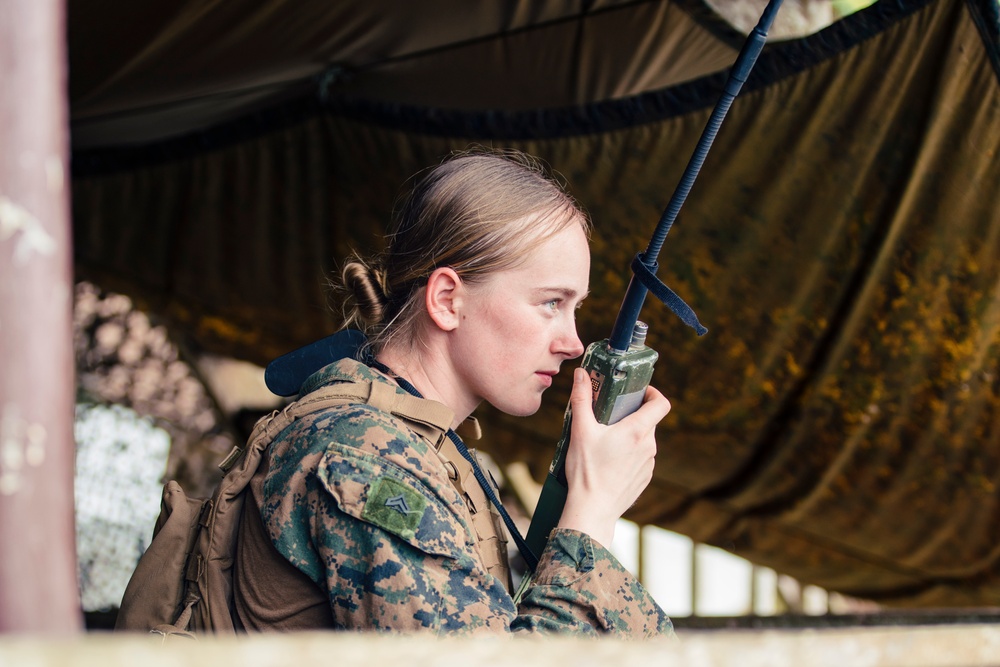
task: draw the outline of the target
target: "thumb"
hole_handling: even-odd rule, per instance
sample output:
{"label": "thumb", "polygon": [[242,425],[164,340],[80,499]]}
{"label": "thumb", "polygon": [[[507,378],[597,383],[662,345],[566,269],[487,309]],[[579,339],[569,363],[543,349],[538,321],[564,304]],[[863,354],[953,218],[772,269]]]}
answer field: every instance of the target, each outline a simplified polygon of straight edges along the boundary
{"label": "thumb", "polygon": [[593,391],[590,379],[585,369],[579,367],[574,369],[574,381],[570,398],[570,403],[575,420],[581,418],[586,419],[588,415],[590,420],[594,420],[593,413]]}

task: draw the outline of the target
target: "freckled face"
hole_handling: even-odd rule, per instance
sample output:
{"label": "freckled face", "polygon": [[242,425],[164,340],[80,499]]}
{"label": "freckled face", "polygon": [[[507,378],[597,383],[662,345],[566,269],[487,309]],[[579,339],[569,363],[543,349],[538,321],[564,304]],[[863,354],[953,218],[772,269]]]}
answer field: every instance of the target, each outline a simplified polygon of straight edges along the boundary
{"label": "freckled face", "polygon": [[512,269],[494,274],[484,282],[467,288],[462,304],[459,325],[453,332],[453,362],[459,388],[473,405],[484,400],[505,413],[520,416],[532,415],[540,406],[542,393],[549,387],[562,362],[583,354],[584,347],[577,334],[574,313],[588,292],[590,264],[589,246],[583,227],[572,223],[532,250],[523,263]]}

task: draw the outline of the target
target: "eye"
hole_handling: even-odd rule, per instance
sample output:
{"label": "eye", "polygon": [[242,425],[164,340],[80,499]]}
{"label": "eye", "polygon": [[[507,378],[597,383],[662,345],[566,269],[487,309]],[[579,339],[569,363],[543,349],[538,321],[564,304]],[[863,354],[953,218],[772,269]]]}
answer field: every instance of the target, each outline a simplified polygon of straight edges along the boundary
{"label": "eye", "polygon": [[557,311],[561,303],[561,299],[554,299],[544,302],[543,306],[547,309],[553,311]]}

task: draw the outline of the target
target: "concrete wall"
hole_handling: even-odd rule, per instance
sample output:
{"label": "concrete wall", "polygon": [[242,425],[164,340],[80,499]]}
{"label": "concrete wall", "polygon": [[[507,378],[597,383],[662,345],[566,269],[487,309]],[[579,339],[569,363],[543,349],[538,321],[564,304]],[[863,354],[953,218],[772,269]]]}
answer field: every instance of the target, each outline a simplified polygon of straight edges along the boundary
{"label": "concrete wall", "polygon": [[63,640],[0,635],[0,666],[25,667],[56,665],[64,667],[214,667],[237,664],[241,667],[311,666],[316,665],[409,667],[459,665],[466,667],[525,667],[530,665],[616,667],[876,667],[973,667],[1000,665],[1000,625],[977,624],[871,628],[740,631],[682,631],[680,640],[647,642],[593,641],[554,638],[437,640],[422,636],[411,637],[335,634],[268,635],[240,638],[187,640],[178,638],[165,644],[152,636],[129,636],[95,633]]}

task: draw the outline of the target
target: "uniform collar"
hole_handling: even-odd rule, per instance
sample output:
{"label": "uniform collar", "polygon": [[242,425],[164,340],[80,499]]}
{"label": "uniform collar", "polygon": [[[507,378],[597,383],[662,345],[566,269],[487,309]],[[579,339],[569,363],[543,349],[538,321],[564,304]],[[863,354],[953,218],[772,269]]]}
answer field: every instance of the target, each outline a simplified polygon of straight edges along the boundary
{"label": "uniform collar", "polygon": [[[428,404],[420,412],[419,417],[404,412],[399,415],[407,419],[413,428],[433,442],[438,441],[449,429],[454,419],[454,412],[449,408],[440,402],[412,396],[398,386],[392,377],[351,358],[343,358],[324,367],[308,377],[300,388],[299,399],[325,385],[342,382],[378,383],[392,388],[395,393],[405,396],[405,401],[416,401]],[[463,440],[479,440],[482,434],[478,420],[470,416],[459,425],[456,431]]]}

